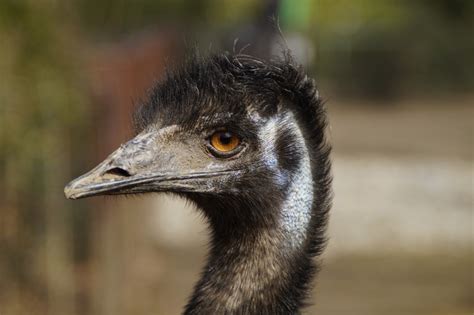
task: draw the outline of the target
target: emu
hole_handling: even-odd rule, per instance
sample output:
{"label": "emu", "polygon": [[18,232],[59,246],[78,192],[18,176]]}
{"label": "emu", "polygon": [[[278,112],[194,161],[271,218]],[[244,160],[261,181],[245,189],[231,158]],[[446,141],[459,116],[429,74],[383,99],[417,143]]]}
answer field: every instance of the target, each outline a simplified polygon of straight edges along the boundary
{"label": "emu", "polygon": [[207,263],[183,314],[297,314],[305,306],[313,278],[318,268],[317,259],[325,247],[326,239],[325,233],[331,201],[330,146],[326,136],[327,121],[326,112],[313,79],[309,78],[286,51],[282,57],[264,61],[244,54],[221,53],[188,58],[182,67],[169,72],[165,79],[156,84],[134,115],[136,137],[121,146],[94,169],[65,186],[65,197],[75,199],[98,195],[135,194],[154,192],[172,193],[190,200],[209,222],[211,245]]}

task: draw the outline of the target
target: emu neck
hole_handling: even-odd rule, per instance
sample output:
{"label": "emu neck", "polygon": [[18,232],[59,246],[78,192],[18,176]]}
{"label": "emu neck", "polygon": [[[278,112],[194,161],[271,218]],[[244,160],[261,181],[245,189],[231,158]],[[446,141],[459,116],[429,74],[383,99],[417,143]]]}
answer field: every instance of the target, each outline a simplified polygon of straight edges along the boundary
{"label": "emu neck", "polygon": [[[267,193],[276,196],[270,203],[260,202],[254,209],[247,205],[235,205],[229,210],[229,205],[212,209],[216,219],[211,219],[211,225],[213,230],[212,245],[209,259],[202,276],[186,309],[185,314],[296,314],[301,306],[305,297],[308,284],[311,279],[313,268],[310,252],[311,232],[309,227],[313,211],[313,185],[309,159],[306,153],[296,172],[289,176],[287,187],[281,194],[270,189]],[[263,214],[265,218],[256,215],[254,221],[239,222],[242,213],[249,214]],[[222,214],[230,212],[236,216],[226,215],[226,221],[222,221]]]}

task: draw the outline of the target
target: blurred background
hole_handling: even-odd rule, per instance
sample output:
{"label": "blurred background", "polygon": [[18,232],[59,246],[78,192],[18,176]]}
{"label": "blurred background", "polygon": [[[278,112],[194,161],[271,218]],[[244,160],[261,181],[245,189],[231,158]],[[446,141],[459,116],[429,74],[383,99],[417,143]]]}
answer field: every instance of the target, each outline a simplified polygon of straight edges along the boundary
{"label": "blurred background", "polygon": [[473,314],[473,159],[474,47],[472,38],[474,1],[464,0],[279,0],[156,0],[116,1],[0,0],[0,314],[62,314],[123,315],[128,314],[179,314],[204,263],[207,239],[206,228],[197,213],[178,200],[157,196],[134,198],[96,198],[71,202],[64,198],[63,187],[71,179],[92,168],[132,134],[130,114],[146,90],[161,76],[167,63],[178,63],[187,48],[198,44],[202,50],[241,50],[265,58],[279,53],[282,47],[272,17],[276,16],[290,50],[316,80],[327,103],[331,122],[330,136],[334,146],[335,197],[329,232],[331,238],[312,297],[315,302],[304,314],[345,314],[462,315]]}

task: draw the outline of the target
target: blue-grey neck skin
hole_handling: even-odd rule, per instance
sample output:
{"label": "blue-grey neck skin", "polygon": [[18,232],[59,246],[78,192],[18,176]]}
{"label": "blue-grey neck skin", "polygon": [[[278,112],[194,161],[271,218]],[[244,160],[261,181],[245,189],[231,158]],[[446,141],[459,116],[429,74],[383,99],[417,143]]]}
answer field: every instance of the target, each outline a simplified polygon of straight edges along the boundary
{"label": "blue-grey neck skin", "polygon": [[[268,186],[260,189],[261,198],[252,198],[252,204],[235,200],[219,203],[203,199],[196,200],[197,204],[209,215],[212,232],[212,245],[208,263],[204,269],[203,274],[186,309],[185,314],[295,314],[301,306],[306,293],[304,289],[309,285],[313,268],[310,254],[312,247],[311,222],[319,219],[317,213],[311,159],[303,133],[292,113],[287,111],[285,114],[267,119],[260,129],[259,138],[261,143],[265,172],[272,174],[268,180]],[[287,136],[283,140],[292,142],[283,145],[291,147],[292,155],[299,157],[288,170],[283,167],[285,155],[276,145],[282,141],[283,133]],[[247,218],[253,214],[256,221],[248,220],[240,222],[242,213]],[[222,213],[226,213],[232,222],[223,222]]]}

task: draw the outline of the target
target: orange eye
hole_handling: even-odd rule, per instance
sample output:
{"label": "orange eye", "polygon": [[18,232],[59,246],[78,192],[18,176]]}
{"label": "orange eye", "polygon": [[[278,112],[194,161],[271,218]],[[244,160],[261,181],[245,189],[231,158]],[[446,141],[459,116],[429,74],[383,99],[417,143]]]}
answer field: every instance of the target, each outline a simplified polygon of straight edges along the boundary
{"label": "orange eye", "polygon": [[210,143],[214,149],[218,151],[220,153],[228,153],[232,151],[238,147],[241,141],[240,140],[237,136],[232,133],[228,131],[217,131],[212,135],[210,139]]}

